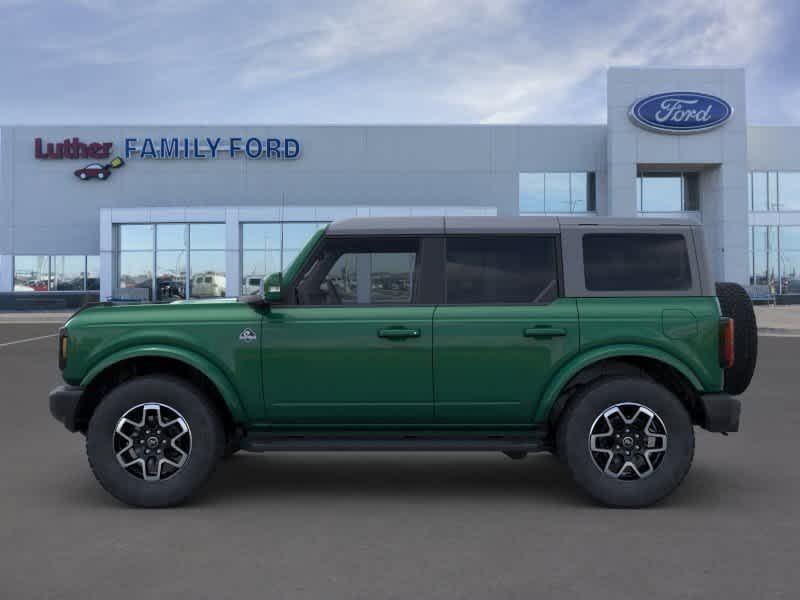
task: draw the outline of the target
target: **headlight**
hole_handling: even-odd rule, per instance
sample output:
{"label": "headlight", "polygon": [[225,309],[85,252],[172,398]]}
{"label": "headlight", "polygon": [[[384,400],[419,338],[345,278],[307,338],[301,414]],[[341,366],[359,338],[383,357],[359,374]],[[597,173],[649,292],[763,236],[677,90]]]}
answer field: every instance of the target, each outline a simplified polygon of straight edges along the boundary
{"label": "headlight", "polygon": [[59,334],[58,365],[60,370],[64,370],[66,366],[67,357],[68,351],[68,340],[67,329],[63,327],[59,329]]}

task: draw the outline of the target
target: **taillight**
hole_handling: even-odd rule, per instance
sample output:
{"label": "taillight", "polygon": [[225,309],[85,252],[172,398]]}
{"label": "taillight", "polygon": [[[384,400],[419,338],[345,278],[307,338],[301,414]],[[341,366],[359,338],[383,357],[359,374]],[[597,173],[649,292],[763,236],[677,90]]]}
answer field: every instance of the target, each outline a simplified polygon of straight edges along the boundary
{"label": "taillight", "polygon": [[720,321],[720,335],[719,358],[720,366],[724,368],[732,368],[735,359],[734,336],[734,320],[730,318],[722,318]]}
{"label": "taillight", "polygon": [[59,332],[58,365],[60,370],[64,370],[66,366],[67,357],[68,351],[68,342],[67,329],[63,327],[59,329]]}

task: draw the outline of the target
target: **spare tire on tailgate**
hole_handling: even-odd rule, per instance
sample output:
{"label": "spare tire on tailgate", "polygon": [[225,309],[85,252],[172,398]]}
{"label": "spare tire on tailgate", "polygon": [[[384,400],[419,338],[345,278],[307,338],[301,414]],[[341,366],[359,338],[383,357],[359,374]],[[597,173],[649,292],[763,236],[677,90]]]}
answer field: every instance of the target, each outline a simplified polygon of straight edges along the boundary
{"label": "spare tire on tailgate", "polygon": [[757,328],[755,316],[751,299],[743,287],[739,284],[727,282],[717,282],[716,287],[716,292],[723,316],[734,320],[734,364],[725,371],[724,391],[734,395],[743,393],[747,388],[754,373],[757,356]]}

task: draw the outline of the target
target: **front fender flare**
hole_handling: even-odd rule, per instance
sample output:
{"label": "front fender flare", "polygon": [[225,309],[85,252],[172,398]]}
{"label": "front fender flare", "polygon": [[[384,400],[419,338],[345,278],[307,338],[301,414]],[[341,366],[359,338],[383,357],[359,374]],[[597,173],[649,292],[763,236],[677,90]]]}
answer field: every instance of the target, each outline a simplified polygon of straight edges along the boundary
{"label": "front fender flare", "polygon": [[625,344],[591,350],[576,356],[564,365],[550,381],[545,389],[537,408],[534,418],[534,423],[542,423],[547,421],[549,414],[563,389],[572,378],[585,368],[603,360],[628,356],[650,358],[663,363],[675,369],[685,377],[697,391],[705,391],[703,385],[697,376],[685,363],[674,356],[660,349],[632,344]]}
{"label": "front fender flare", "polygon": [[138,358],[158,357],[176,360],[195,368],[209,378],[220,394],[228,407],[235,422],[239,423],[247,421],[247,416],[238,394],[226,375],[210,361],[201,355],[185,349],[162,345],[142,345],[131,347],[112,353],[94,366],[83,378],[80,385],[85,388],[101,373],[110,367],[122,361]]}

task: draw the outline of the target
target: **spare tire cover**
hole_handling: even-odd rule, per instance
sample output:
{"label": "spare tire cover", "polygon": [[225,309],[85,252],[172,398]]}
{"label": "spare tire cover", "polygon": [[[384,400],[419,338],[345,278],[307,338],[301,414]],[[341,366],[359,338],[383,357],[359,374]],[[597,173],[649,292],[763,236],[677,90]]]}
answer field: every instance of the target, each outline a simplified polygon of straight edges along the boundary
{"label": "spare tire cover", "polygon": [[757,335],[757,326],[752,301],[744,288],[739,284],[727,282],[717,282],[716,287],[716,292],[723,316],[734,319],[734,364],[729,368],[725,370],[724,390],[730,394],[741,394],[746,390],[752,378],[756,365],[758,340]]}

